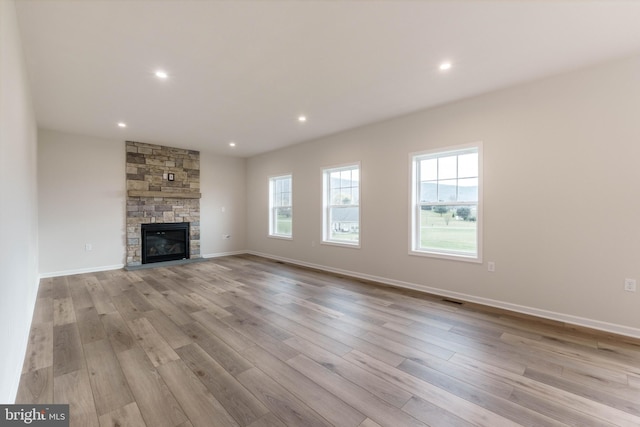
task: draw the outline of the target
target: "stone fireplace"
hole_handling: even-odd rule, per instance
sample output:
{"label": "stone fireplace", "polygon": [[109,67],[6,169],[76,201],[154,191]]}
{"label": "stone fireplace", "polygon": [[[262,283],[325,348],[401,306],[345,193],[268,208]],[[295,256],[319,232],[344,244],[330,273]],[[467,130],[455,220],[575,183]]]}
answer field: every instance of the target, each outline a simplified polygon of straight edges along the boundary
{"label": "stone fireplace", "polygon": [[188,150],[136,142],[126,141],[127,205],[126,219],[127,235],[127,266],[135,266],[143,263],[142,242],[142,224],[163,224],[188,223],[188,258],[200,258],[200,155],[198,151]]}

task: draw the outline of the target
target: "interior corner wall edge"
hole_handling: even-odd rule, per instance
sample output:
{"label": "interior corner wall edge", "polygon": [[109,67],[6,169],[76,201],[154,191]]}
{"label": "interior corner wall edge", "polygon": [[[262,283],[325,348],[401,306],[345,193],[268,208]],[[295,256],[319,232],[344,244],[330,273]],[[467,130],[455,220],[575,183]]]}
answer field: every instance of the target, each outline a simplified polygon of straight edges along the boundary
{"label": "interior corner wall edge", "polygon": [[[417,285],[533,309],[639,329],[640,294],[623,291],[624,278],[640,279],[640,249],[636,237],[640,235],[640,197],[636,197],[640,173],[637,162],[640,157],[640,121],[636,118],[640,108],[640,56],[633,56],[440,106],[250,158],[247,164],[247,218],[249,251]],[[482,140],[484,153],[483,264],[429,258],[409,255],[409,153],[469,143]],[[358,161],[361,165],[361,249],[321,245],[322,167]],[[268,177],[285,172],[293,174],[293,240],[268,238]],[[495,261],[495,272],[487,271],[486,261]]]}
{"label": "interior corner wall edge", "polygon": [[14,0],[0,1],[0,179],[2,183],[0,195],[0,233],[4,241],[0,248],[0,340],[2,347],[0,354],[0,403],[14,403],[18,389],[38,287],[37,171],[37,131],[28,80],[18,28]]}

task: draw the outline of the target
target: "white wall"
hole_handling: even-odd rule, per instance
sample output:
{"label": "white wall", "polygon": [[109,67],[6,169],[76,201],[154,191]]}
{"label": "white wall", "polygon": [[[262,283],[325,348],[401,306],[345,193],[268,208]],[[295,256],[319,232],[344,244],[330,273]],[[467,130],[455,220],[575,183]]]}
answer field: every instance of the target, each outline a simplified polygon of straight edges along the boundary
{"label": "white wall", "polygon": [[0,403],[13,403],[17,392],[38,286],[38,249],[36,165],[37,159],[35,119],[17,24],[14,1],[2,0],[0,4],[0,183],[0,235],[2,239],[0,246],[0,341],[2,345],[0,353]]}
{"label": "white wall", "polygon": [[[203,257],[210,257],[236,253],[246,251],[246,222],[245,159],[219,156],[201,151],[201,184],[202,198],[200,202],[201,210],[201,253]],[[230,235],[230,239],[223,239],[222,235]]]}
{"label": "white wall", "polygon": [[[110,140],[40,129],[38,133],[39,160],[38,164],[40,255],[40,273],[45,276],[66,274],[122,267],[125,261],[125,240],[126,184],[125,147],[123,141]],[[91,245],[91,251],[84,250],[87,243]]]}
{"label": "white wall", "polygon": [[[125,229],[126,219],[126,186],[125,141],[109,140],[41,129],[38,135],[39,160],[40,238],[40,273],[44,276],[54,276],[118,268],[122,267],[126,260]],[[201,255],[209,257],[244,251],[246,247],[245,228],[245,160],[201,153]],[[222,240],[222,234],[230,234],[232,239]],[[84,246],[91,243],[92,251],[86,251]]]}
{"label": "white wall", "polygon": [[[380,280],[623,333],[640,336],[640,293],[623,292],[624,278],[640,278],[640,198],[638,193],[640,148],[640,58],[634,57],[500,91],[368,126],[249,159],[247,165],[248,248],[253,252]],[[408,255],[409,181],[409,152],[469,143],[484,141],[484,264],[433,259]],[[321,167],[361,160],[361,250],[316,244],[321,238]],[[268,239],[267,176],[293,171],[294,241]],[[496,261],[496,272],[488,273],[486,261]]]}

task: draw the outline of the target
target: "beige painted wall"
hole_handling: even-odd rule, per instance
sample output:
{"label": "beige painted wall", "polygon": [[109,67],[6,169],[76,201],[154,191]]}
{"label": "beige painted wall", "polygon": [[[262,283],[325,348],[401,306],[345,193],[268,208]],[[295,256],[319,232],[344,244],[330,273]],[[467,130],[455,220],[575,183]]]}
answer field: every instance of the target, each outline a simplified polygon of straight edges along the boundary
{"label": "beige painted wall", "polygon": [[[40,129],[38,135],[39,161],[38,181],[39,191],[40,273],[44,275],[55,275],[121,267],[125,261],[125,204],[126,200],[125,147],[123,141],[111,140]],[[86,243],[93,248],[89,251],[84,250]]]}
{"label": "beige painted wall", "polygon": [[[126,202],[125,165],[125,141],[110,140],[41,129],[38,138],[39,155],[40,243],[40,273],[44,276],[51,276],[118,268],[125,264],[125,206]],[[201,255],[208,257],[245,250],[245,160],[201,153]],[[230,234],[232,239],[222,240],[222,234]],[[84,246],[91,243],[92,251],[86,251]],[[221,207],[225,207],[225,213],[221,212]]]}
{"label": "beige painted wall", "polygon": [[0,183],[0,234],[2,241],[0,248],[0,342],[2,346],[0,353],[0,403],[13,403],[17,392],[38,286],[38,247],[36,166],[37,158],[37,132],[28,81],[18,29],[14,1],[4,0],[0,2]]}
{"label": "beige painted wall", "polygon": [[[201,206],[201,253],[203,257],[209,257],[246,251],[246,206],[245,183],[246,160],[242,158],[235,158],[215,155],[201,151],[201,189],[202,193]],[[230,235],[230,239],[223,239],[222,235]]]}
{"label": "beige painted wall", "polygon": [[[640,336],[640,293],[623,292],[624,278],[640,278],[640,199],[637,188],[640,181],[640,58],[634,57],[496,92],[356,129],[247,160],[248,246],[252,252],[369,277],[536,314]],[[484,147],[484,264],[433,259],[408,255],[409,157],[410,152],[469,143],[482,140]],[[361,160],[361,250],[317,244],[321,239],[321,167]],[[268,238],[267,176],[293,171],[294,223],[292,241]],[[496,262],[496,272],[488,273],[486,261]]]}

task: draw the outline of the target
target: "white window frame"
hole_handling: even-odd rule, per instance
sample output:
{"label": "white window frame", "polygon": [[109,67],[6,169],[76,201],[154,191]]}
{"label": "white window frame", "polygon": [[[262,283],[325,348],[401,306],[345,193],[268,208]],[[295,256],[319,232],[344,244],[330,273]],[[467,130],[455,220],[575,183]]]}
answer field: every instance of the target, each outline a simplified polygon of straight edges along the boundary
{"label": "white window frame", "polygon": [[[481,141],[475,143],[429,150],[425,151],[410,153],[409,158],[410,184],[410,203],[409,210],[410,214],[409,225],[409,254],[413,255],[478,263],[482,263],[483,233],[483,145]],[[476,255],[461,251],[429,250],[420,247],[420,212],[422,204],[419,199],[420,193],[419,168],[418,162],[426,158],[444,157],[456,154],[463,154],[476,149],[478,156],[478,195],[477,202],[440,202],[429,203],[433,205],[452,205],[461,206],[470,205],[477,206],[476,227]]]}
{"label": "white window frame", "polygon": [[[361,225],[361,201],[362,173],[360,161],[344,164],[331,166],[322,168],[323,190],[323,197],[322,204],[323,208],[322,219],[322,244],[340,246],[354,248],[360,248],[362,237],[360,223]],[[331,199],[331,189],[330,176],[332,172],[347,170],[358,170],[360,180],[358,186],[358,203],[345,206],[358,207],[358,241],[349,240],[331,239],[331,209],[335,207],[343,207],[346,205],[332,205],[329,203]]]}
{"label": "white window frame", "polygon": [[[271,176],[269,178],[269,237],[289,240],[293,240],[293,177],[291,173],[287,174],[283,174]],[[285,234],[277,233],[277,209],[282,208],[283,207],[288,207],[291,211],[292,226],[290,234]],[[279,180],[286,179],[288,178],[291,182],[291,190],[289,199],[290,205],[281,205],[276,200],[279,194],[276,190],[276,182]]]}

